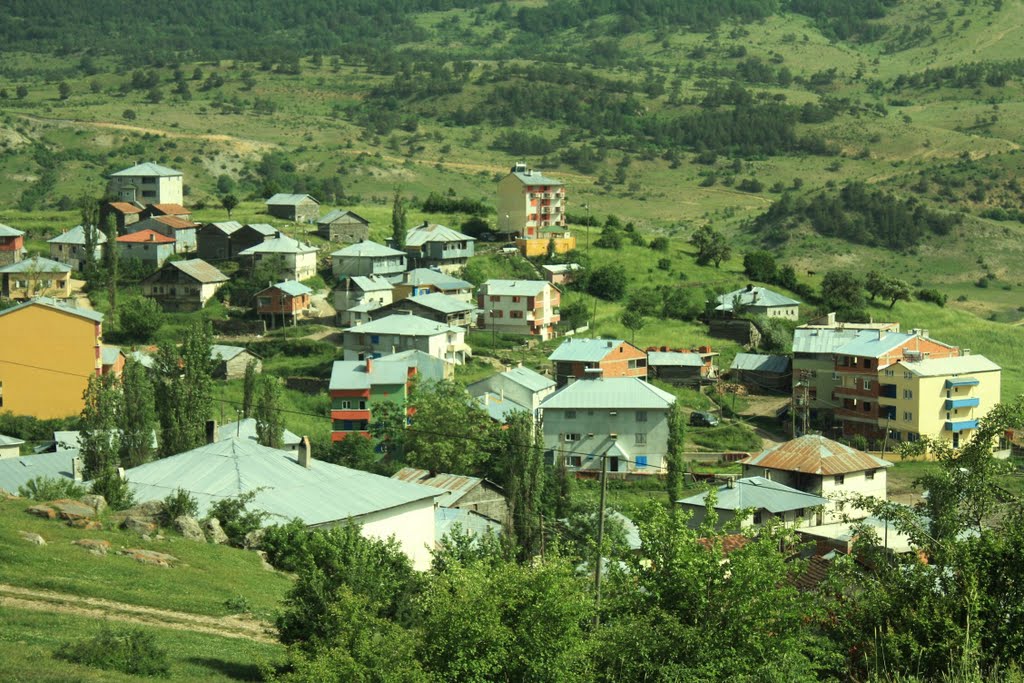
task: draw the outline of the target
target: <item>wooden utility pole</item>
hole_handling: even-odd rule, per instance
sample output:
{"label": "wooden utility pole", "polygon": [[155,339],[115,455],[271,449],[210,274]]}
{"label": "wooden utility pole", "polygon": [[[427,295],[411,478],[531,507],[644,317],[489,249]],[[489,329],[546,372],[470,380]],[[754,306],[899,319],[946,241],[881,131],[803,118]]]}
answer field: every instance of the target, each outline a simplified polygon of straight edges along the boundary
{"label": "wooden utility pole", "polygon": [[599,509],[595,574],[595,610],[594,625],[596,629],[600,624],[601,585],[603,562],[603,543],[607,481],[607,458],[605,453],[601,458],[602,465],[601,470],[601,487]]}

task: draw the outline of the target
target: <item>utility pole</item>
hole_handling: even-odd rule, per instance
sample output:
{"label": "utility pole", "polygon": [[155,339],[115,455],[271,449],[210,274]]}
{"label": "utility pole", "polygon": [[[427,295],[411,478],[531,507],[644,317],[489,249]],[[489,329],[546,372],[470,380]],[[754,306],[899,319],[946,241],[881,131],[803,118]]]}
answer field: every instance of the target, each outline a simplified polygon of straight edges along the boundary
{"label": "utility pole", "polygon": [[589,202],[583,206],[587,209],[586,242],[586,252],[589,256],[589,247],[590,241],[589,237],[591,220],[590,215],[590,211]]}
{"label": "utility pole", "polygon": [[600,624],[601,583],[603,559],[603,543],[607,481],[607,457],[605,453],[601,457],[602,466],[601,471],[601,486],[598,523],[596,563],[595,568],[595,610],[594,625],[596,629]]}

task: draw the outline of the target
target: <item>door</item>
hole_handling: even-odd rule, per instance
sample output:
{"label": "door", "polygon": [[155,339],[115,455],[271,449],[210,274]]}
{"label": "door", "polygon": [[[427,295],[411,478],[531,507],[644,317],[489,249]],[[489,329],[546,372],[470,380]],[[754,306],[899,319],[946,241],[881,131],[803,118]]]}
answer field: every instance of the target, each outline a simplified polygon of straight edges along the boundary
{"label": "door", "polygon": [[620,460],[618,457],[610,458],[610,468],[609,468],[611,472],[619,472],[619,466]]}
{"label": "door", "polygon": [[953,436],[952,444],[954,448],[959,448],[960,434],[959,432],[955,432],[954,431]]}

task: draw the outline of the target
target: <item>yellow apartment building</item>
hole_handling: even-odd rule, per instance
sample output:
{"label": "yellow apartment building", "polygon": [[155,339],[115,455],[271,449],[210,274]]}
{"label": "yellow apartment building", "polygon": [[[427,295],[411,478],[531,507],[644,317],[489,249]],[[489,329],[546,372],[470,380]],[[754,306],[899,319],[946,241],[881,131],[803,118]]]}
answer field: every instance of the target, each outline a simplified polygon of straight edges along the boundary
{"label": "yellow apartment building", "polygon": [[72,306],[50,298],[40,297],[0,312],[0,410],[45,419],[68,417],[80,413],[84,405],[83,396],[90,376],[99,374],[102,367],[102,314]]}

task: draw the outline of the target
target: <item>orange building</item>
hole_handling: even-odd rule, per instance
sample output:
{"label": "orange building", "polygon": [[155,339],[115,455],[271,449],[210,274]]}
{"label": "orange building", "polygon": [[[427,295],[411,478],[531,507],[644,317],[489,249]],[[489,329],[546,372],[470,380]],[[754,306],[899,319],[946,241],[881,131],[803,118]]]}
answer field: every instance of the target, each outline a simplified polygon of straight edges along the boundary
{"label": "orange building", "polygon": [[24,233],[8,226],[0,224],[0,266],[9,265],[17,262],[21,260],[24,252]]}
{"label": "orange building", "polygon": [[312,289],[296,281],[290,280],[275,284],[257,293],[256,298],[256,311],[258,315],[269,320],[272,328],[275,324],[276,320],[280,319],[283,324],[296,324],[297,318],[310,309]]}
{"label": "orange building", "polygon": [[40,297],[0,312],[0,410],[43,419],[70,417],[80,413],[84,405],[83,395],[90,376],[101,374],[102,362],[102,314],[72,306],[50,298]]}
{"label": "orange building", "polygon": [[548,358],[554,363],[556,384],[561,387],[578,379],[597,376],[606,378],[625,377],[647,378],[647,354],[639,348],[623,340],[613,339],[584,339],[572,337],[563,342]]}
{"label": "orange building", "polygon": [[517,163],[512,168],[509,174],[498,182],[497,221],[498,232],[517,233],[528,240],[540,237],[543,229],[549,227],[564,227],[566,223],[565,207],[566,197],[564,184],[560,181],[528,168],[524,163]]}

